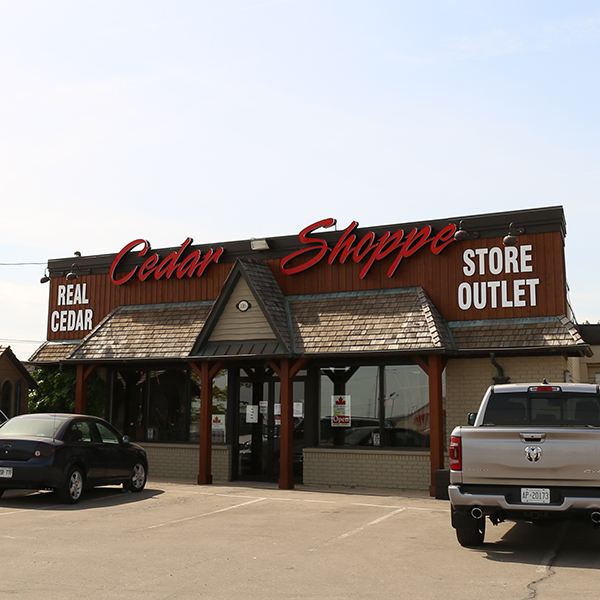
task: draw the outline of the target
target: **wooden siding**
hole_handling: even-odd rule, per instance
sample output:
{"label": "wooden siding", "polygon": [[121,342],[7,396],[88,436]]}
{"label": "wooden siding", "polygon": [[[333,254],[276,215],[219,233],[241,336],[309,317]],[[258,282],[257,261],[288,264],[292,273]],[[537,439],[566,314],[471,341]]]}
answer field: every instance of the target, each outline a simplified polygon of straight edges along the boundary
{"label": "wooden siding", "polygon": [[[533,270],[527,273],[492,274],[467,276],[463,272],[463,252],[467,249],[502,247],[502,238],[470,240],[450,244],[440,255],[435,255],[426,247],[403,261],[393,277],[387,278],[387,270],[394,259],[393,255],[376,263],[364,279],[358,277],[364,263],[355,264],[350,257],[345,264],[328,265],[325,260],[307,271],[288,276],[279,271],[279,260],[273,259],[268,262],[285,295],[309,294],[421,286],[447,321],[563,315],[567,313],[563,240],[560,231],[519,236],[519,246],[530,244]],[[234,264],[223,262],[210,266],[205,275],[201,277],[155,281],[152,277],[143,282],[135,278],[120,287],[112,284],[107,274],[81,276],[72,283],[79,284],[86,283],[89,304],[76,306],[57,306],[58,286],[70,283],[61,278],[52,278],[50,288],[48,340],[83,338],[88,331],[51,331],[52,311],[92,309],[94,327],[113,309],[121,305],[150,304],[207,300],[215,300]],[[531,306],[493,309],[488,305],[482,309],[460,310],[458,303],[458,288],[461,283],[505,280],[510,288],[514,279],[539,279],[537,290],[537,306]]]}
{"label": "wooden siding", "polygon": [[[277,339],[245,280],[240,278],[217,323],[209,339],[210,342],[223,341],[264,340]],[[239,311],[236,307],[237,303],[243,299],[251,303],[251,308],[245,312]]]}

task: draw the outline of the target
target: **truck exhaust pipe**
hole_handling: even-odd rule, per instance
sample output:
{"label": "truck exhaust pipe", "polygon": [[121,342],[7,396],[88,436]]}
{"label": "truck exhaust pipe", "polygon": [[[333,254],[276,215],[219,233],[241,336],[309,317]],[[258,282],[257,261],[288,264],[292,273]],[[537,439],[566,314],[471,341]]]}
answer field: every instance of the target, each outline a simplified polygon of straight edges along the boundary
{"label": "truck exhaust pipe", "polygon": [[481,508],[477,507],[473,507],[471,511],[471,515],[474,519],[478,519],[483,518],[484,514]]}

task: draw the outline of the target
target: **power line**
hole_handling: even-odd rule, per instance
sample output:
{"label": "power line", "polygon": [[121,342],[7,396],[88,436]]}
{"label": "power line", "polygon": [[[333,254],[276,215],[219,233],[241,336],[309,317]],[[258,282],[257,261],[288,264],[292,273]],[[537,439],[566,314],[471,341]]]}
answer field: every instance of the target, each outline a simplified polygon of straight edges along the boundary
{"label": "power line", "polygon": [[0,338],[0,342],[20,343],[37,344],[42,344],[43,342],[44,341],[34,340],[22,340],[14,339]]}
{"label": "power line", "polygon": [[18,262],[16,263],[0,263],[0,266],[18,266],[37,265],[47,265],[47,262]]}

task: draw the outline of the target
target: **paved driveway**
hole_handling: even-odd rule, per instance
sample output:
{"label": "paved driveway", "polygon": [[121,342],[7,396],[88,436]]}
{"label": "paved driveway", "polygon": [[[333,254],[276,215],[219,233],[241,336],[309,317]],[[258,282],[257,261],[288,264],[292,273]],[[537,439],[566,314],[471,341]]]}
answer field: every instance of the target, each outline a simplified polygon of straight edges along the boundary
{"label": "paved driveway", "polygon": [[450,525],[448,503],[423,496],[310,490],[281,491],[273,487],[231,485],[209,486],[151,481],[142,494],[125,493],[118,488],[103,488],[86,493],[79,506],[58,505],[51,493],[8,492],[0,500],[0,598],[57,600],[86,599],[280,599],[423,599],[458,598],[462,600],[594,598],[598,596],[600,559],[600,532],[587,525],[570,523],[540,528],[529,524],[489,526],[485,545],[478,550],[460,548]]}

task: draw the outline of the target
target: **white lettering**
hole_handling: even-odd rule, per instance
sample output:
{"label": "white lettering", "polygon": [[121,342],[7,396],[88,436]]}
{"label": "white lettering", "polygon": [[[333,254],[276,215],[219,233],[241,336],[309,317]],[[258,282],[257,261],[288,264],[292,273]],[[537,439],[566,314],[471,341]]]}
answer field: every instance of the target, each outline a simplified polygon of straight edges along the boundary
{"label": "white lettering", "polygon": [[485,257],[488,253],[488,249],[486,248],[480,248],[475,250],[475,252],[479,257],[479,274],[484,276],[485,272]]}
{"label": "white lettering", "polygon": [[533,265],[528,264],[532,259],[531,253],[532,249],[532,245],[524,245],[520,247],[520,252],[521,272],[533,272]]}
{"label": "white lettering", "polygon": [[491,295],[490,302],[491,308],[496,309],[498,306],[498,289],[500,286],[500,281],[491,281],[487,282],[487,286],[490,291],[490,297]]}
{"label": "white lettering", "polygon": [[494,275],[498,275],[503,272],[508,273],[533,272],[532,259],[532,245],[524,245],[519,247],[499,247],[471,249],[466,249],[463,253],[463,273],[469,277],[474,275],[477,269],[477,264],[473,257],[478,256],[478,274],[483,275],[489,272]]}
{"label": "white lettering", "polygon": [[59,311],[53,311],[51,315],[51,330],[56,333],[59,329]]}
{"label": "white lettering", "polygon": [[486,287],[486,282],[475,282],[473,286],[473,304],[476,309],[481,309],[485,308],[487,302]]}
{"label": "white lettering", "polygon": [[465,264],[463,271],[466,276],[470,276],[474,275],[476,267],[474,262],[472,259],[474,255],[474,251],[471,249],[466,249],[463,254],[463,260]]}
{"label": "white lettering", "polygon": [[471,307],[472,299],[472,295],[471,288],[469,283],[464,282],[459,285],[458,292],[458,300],[459,306],[461,310],[467,310]]}
{"label": "white lettering", "polygon": [[511,273],[509,272],[518,273],[519,271],[518,260],[519,250],[517,247],[511,246],[507,246],[505,249],[505,273]]}
{"label": "white lettering", "polygon": [[500,274],[503,270],[503,256],[502,249],[498,247],[494,247],[490,250],[489,257],[489,268],[490,272],[494,275]]}
{"label": "white lettering", "polygon": [[81,304],[87,304],[89,303],[89,299],[87,297],[87,285],[88,284],[85,283],[81,284]]}
{"label": "white lettering", "polygon": [[536,287],[539,283],[539,277],[534,279],[528,279],[525,283],[529,286],[530,304],[532,306],[537,306],[537,300]]}
{"label": "white lettering", "polygon": [[514,307],[526,307],[526,302],[522,298],[525,294],[526,290],[521,287],[525,285],[525,280],[514,280],[513,284],[514,288],[513,292],[514,302]]}
{"label": "white lettering", "polygon": [[92,324],[93,316],[93,311],[90,309],[85,309],[85,324],[84,329],[87,330],[92,330],[93,328]]}
{"label": "white lettering", "polygon": [[57,305],[60,306],[65,305],[66,301],[65,299],[66,287],[65,285],[59,285],[58,288],[58,298]]}
{"label": "white lettering", "polygon": [[513,307],[513,301],[508,299],[507,281],[503,280],[502,282],[501,280],[501,294],[502,302],[501,304],[503,308],[508,308]]}
{"label": "white lettering", "polygon": [[67,284],[66,303],[68,305],[72,305],[74,304],[73,300],[74,284],[69,284],[68,286]]}
{"label": "white lettering", "polygon": [[67,311],[60,311],[60,331],[66,331],[67,321]]}
{"label": "white lettering", "polygon": [[461,283],[458,288],[458,302],[460,310],[468,310],[474,307],[479,310],[483,309],[488,305],[493,309],[500,307],[505,308],[533,306],[537,306],[537,287],[540,283],[539,278],[533,279],[518,279],[511,282],[506,280],[499,281],[477,282],[470,283],[466,282]]}

